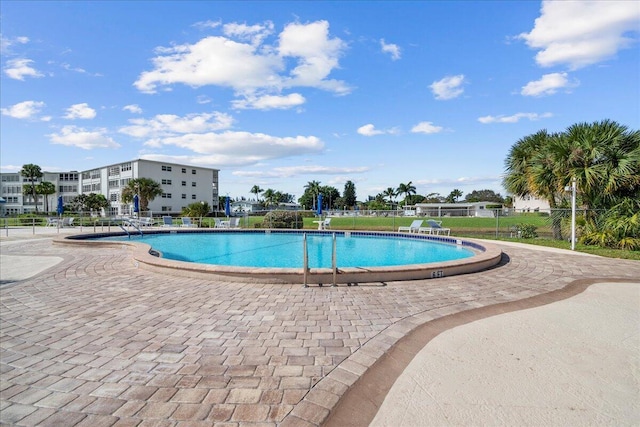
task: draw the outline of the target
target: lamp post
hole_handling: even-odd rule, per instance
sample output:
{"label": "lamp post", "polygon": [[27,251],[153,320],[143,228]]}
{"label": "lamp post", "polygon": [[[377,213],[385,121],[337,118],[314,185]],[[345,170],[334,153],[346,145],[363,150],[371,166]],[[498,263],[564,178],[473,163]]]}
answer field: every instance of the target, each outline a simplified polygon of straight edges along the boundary
{"label": "lamp post", "polygon": [[571,250],[575,250],[576,232],[576,177],[572,177],[571,186],[564,187],[566,191],[571,191]]}

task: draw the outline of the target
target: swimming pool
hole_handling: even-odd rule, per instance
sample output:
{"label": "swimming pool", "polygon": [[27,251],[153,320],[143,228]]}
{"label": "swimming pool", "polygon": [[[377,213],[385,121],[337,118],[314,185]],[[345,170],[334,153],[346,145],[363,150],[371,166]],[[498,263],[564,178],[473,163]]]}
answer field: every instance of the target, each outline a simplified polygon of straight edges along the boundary
{"label": "swimming pool", "polygon": [[[488,243],[454,237],[416,234],[360,231],[270,230],[223,230],[208,229],[190,230],[147,230],[141,238],[121,232],[72,235],[53,240],[55,244],[86,245],[96,247],[119,247],[132,251],[131,259],[135,267],[167,274],[218,281],[252,283],[307,283],[312,284],[345,283],[349,284],[437,278],[480,271],[500,263],[503,254],[499,248]],[[190,246],[200,239],[206,247],[217,246],[226,249],[226,254],[205,255],[204,248],[193,251],[194,261],[184,262],[185,253],[174,252],[174,247],[185,245]],[[246,260],[255,256],[258,245],[253,239],[261,239],[267,251],[277,255],[279,262],[277,267],[270,267],[261,260],[258,266],[246,264]],[[420,257],[434,241],[457,255],[453,258],[426,259]],[[173,239],[182,235],[188,236],[186,243],[180,243],[179,239],[168,240],[167,247],[162,248],[154,242],[156,237],[165,237]],[[328,268],[332,258],[333,234],[342,249],[337,249],[337,269]],[[309,262],[307,270],[303,268],[303,239],[306,234]],[[233,255],[237,260],[228,265],[220,264],[223,255]],[[374,261],[366,261],[371,265],[363,265],[368,256],[382,258],[383,265],[372,265]],[[404,258],[398,258],[391,264],[389,253],[403,254]],[[357,262],[350,265],[346,254],[356,254]],[[280,241],[280,237],[289,234],[292,240],[285,243]],[[321,244],[314,246],[310,244],[317,238]],[[236,245],[232,251],[224,246],[232,244]],[[291,260],[284,262],[291,255]]]}
{"label": "swimming pool", "polygon": [[[139,241],[148,244],[165,258],[174,260],[215,265],[271,268],[291,268],[302,267],[304,262],[303,239],[307,235],[308,264],[310,268],[332,268],[333,238],[334,234],[302,233],[222,233],[208,233],[152,234],[111,237],[103,239],[118,241]],[[423,239],[407,238],[362,234],[340,233],[336,235],[336,263],[338,267],[383,267],[448,261],[472,257],[475,252],[460,245],[454,245]]]}

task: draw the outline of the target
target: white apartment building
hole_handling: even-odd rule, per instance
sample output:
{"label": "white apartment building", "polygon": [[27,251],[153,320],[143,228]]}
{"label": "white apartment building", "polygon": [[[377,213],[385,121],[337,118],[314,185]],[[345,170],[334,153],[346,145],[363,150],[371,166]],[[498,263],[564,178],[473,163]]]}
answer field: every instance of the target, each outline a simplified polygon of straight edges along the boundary
{"label": "white apartment building", "polygon": [[[219,187],[218,174],[219,170],[215,169],[139,159],[79,172],[66,172],[62,173],[44,172],[44,176],[35,183],[46,181],[54,183],[58,192],[48,197],[39,196],[37,202],[38,210],[42,212],[55,212],[58,196],[62,196],[65,205],[69,203],[78,195],[94,193],[104,195],[111,204],[105,216],[131,215],[133,208],[132,204],[122,203],[121,192],[133,178],[148,178],[160,183],[163,190],[163,194],[150,202],[148,207],[152,214],[176,214],[181,212],[184,207],[196,202],[207,202],[214,210],[218,205],[218,191]],[[2,215],[11,215],[36,211],[36,205],[31,196],[23,195],[22,186],[30,183],[28,179],[23,177],[18,173],[2,173],[0,177],[0,194],[6,201],[2,206]]]}
{"label": "white apartment building", "polygon": [[513,209],[517,212],[539,212],[550,213],[550,206],[549,202],[545,199],[541,198],[531,195],[527,195],[523,197],[513,196]]}

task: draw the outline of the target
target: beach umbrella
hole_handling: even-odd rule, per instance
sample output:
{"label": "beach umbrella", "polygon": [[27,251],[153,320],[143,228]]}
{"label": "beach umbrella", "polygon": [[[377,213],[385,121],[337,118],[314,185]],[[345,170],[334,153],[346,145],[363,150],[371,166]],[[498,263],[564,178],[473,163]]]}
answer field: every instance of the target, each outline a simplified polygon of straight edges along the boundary
{"label": "beach umbrella", "polygon": [[230,202],[230,198],[227,196],[225,200],[225,213],[227,217],[229,217],[231,213]]}
{"label": "beach umbrella", "polygon": [[59,196],[57,200],[57,211],[58,215],[62,215],[64,210],[63,201],[63,197],[61,196]]}
{"label": "beach umbrella", "polygon": [[322,214],[322,210],[323,196],[322,194],[318,194],[317,199],[317,213],[320,217]]}
{"label": "beach umbrella", "polygon": [[136,194],[133,199],[133,205],[134,203],[133,210],[136,214],[137,213],[140,211],[139,206],[139,196]]}

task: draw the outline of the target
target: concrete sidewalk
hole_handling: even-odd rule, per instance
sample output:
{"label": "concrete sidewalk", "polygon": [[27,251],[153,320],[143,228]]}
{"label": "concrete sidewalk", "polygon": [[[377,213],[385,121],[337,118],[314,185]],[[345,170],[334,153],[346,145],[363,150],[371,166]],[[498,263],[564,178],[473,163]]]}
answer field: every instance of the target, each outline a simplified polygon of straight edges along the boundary
{"label": "concrete sidewalk", "polygon": [[544,306],[490,317],[443,332],[429,343],[414,359],[396,381],[370,426],[387,426],[504,425],[509,426],[640,425],[640,283],[603,283],[590,286],[586,291],[571,298]]}

